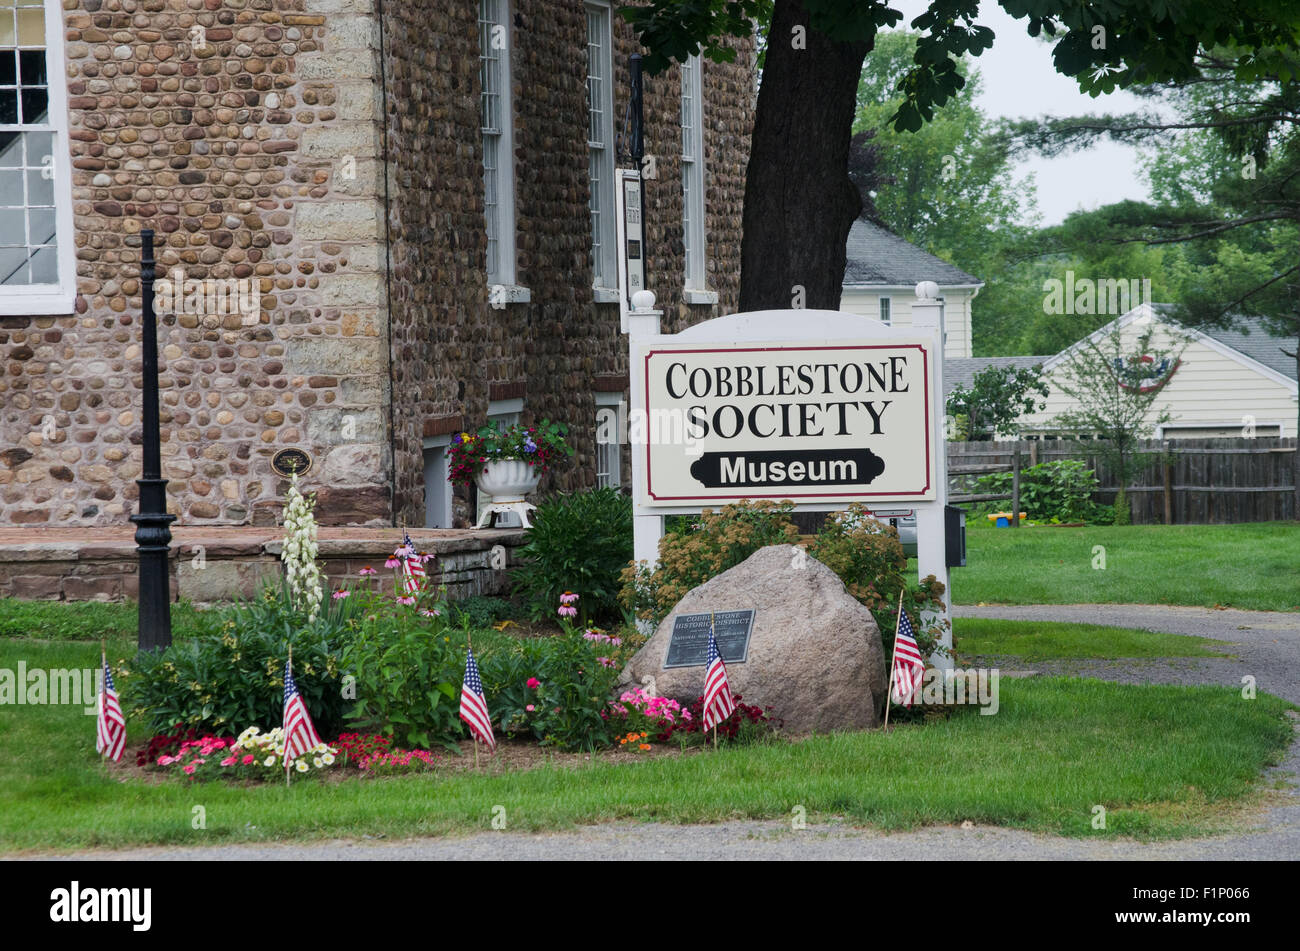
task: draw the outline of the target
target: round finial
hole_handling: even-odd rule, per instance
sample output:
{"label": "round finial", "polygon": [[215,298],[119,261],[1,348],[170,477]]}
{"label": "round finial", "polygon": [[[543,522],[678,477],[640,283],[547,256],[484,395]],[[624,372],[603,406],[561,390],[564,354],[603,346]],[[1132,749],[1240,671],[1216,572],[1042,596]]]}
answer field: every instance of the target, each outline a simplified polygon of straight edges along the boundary
{"label": "round finial", "polygon": [[656,299],[655,294],[649,290],[641,290],[633,293],[631,300],[632,306],[635,310],[653,310]]}
{"label": "round finial", "polygon": [[938,298],[939,292],[939,285],[933,281],[921,281],[916,284],[915,293],[917,298],[923,300],[934,300]]}

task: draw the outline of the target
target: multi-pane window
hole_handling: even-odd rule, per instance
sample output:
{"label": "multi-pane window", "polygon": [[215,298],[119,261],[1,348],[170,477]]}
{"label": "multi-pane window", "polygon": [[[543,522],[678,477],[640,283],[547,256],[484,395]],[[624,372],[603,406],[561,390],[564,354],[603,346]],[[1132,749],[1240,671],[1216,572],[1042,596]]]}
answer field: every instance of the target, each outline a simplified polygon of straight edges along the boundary
{"label": "multi-pane window", "polygon": [[701,289],[705,286],[704,178],[701,65],[698,55],[691,57],[681,65],[681,118],[683,213],[683,237],[685,264],[685,284],[686,288]]}
{"label": "multi-pane window", "polygon": [[617,287],[617,268],[614,205],[614,171],[611,33],[610,7],[604,5],[587,4],[586,8],[587,22],[587,91],[590,210],[593,278],[595,287]]}
{"label": "multi-pane window", "polygon": [[71,309],[73,281],[70,251],[70,193],[67,186],[66,106],[62,87],[49,85],[51,76],[61,81],[62,6],[55,0],[0,0],[0,310],[9,313],[51,313]]}
{"label": "multi-pane window", "polygon": [[492,283],[511,283],[514,279],[513,159],[510,90],[508,0],[479,0],[479,30],[481,95],[481,130],[483,149],[488,280]]}
{"label": "multi-pane window", "polygon": [[880,321],[888,326],[892,321],[891,308],[891,298],[887,297],[882,297],[878,298],[879,316]]}
{"label": "multi-pane window", "polygon": [[621,393],[595,393],[597,406],[596,417],[596,468],[597,486],[618,488],[621,483],[621,456],[620,449],[621,431],[619,418]]}

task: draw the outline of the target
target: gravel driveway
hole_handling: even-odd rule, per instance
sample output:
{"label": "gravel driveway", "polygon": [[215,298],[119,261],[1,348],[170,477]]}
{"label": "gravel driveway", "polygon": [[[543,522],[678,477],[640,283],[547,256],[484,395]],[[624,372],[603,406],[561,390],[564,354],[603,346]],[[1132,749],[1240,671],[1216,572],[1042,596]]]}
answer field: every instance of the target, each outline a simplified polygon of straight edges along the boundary
{"label": "gravel driveway", "polygon": [[[943,859],[1006,860],[1024,859],[1079,860],[1295,859],[1300,858],[1300,792],[1293,783],[1300,772],[1300,740],[1268,778],[1292,782],[1282,802],[1262,812],[1250,832],[1208,838],[1155,843],[1068,839],[994,827],[932,827],[912,832],[887,834],[830,821],[794,831],[788,822],[731,822],[700,827],[628,822],[588,827],[576,831],[529,835],[500,831],[453,838],[233,845],[208,848],[175,847],[89,852],[62,857],[80,859],[212,860],[217,859],[290,860],[617,860],[762,859],[838,860]],[[1066,605],[1062,606],[957,606],[957,616],[1052,620],[1097,623],[1209,637],[1229,642],[1232,658],[1184,658],[1139,662],[1084,662],[1027,665],[1044,673],[1063,672],[1133,683],[1216,684],[1240,686],[1242,675],[1255,676],[1258,688],[1300,703],[1300,614],[1135,605]]]}

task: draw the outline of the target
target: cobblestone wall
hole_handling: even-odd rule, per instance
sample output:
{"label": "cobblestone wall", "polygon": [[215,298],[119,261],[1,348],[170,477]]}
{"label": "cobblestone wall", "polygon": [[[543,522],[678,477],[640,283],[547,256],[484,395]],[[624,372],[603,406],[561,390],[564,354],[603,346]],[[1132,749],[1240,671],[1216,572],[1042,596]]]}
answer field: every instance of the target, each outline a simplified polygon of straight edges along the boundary
{"label": "cobblestone wall", "polygon": [[[269,468],[274,451],[303,446],[316,460],[305,484],[319,493],[318,515],[325,524],[423,524],[422,439],[483,422],[493,395],[523,395],[527,414],[570,423],[579,453],[553,485],[571,489],[594,483],[594,389],[627,372],[616,305],[592,303],[586,180],[585,15],[581,2],[517,0],[510,53],[514,80],[518,278],[532,300],[493,310],[487,302],[476,5],[423,0],[387,4],[383,34],[367,0],[64,0],[78,292],[74,314],[0,318],[0,524],[121,524],[134,508],[139,467],[139,230],[156,230],[160,278],[251,282],[260,296],[257,314],[214,314],[179,302],[160,315],[163,457],[171,510],[186,524],[270,524],[279,512],[285,482]],[[748,49],[733,64],[704,66],[710,286],[722,297],[718,308],[683,304],[677,72],[649,78],[647,149],[658,157],[658,178],[648,186],[650,273],[670,330],[733,308],[737,296],[740,215],[752,99]],[[616,16],[616,125],[622,127],[632,35]]]}

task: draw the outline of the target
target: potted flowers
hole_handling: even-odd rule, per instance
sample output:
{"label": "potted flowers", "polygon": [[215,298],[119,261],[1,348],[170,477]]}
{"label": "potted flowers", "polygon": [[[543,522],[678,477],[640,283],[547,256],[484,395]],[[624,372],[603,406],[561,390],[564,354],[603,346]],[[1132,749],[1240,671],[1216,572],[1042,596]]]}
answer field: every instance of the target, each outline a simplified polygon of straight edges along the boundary
{"label": "potted flowers", "polygon": [[497,424],[490,424],[473,433],[463,432],[453,437],[450,448],[449,482],[468,485],[472,481],[492,500],[478,524],[483,525],[494,512],[517,511],[526,527],[530,524],[526,513],[532,508],[523,498],[535,490],[541,478],[561,457],[573,455],[574,450],[565,441],[565,427],[544,419],[535,426],[512,425],[504,428]]}

